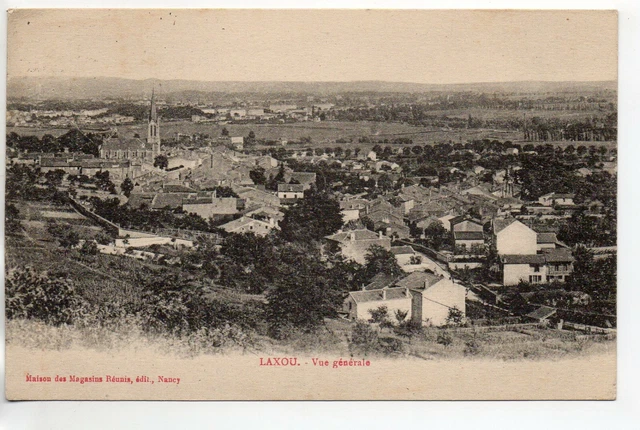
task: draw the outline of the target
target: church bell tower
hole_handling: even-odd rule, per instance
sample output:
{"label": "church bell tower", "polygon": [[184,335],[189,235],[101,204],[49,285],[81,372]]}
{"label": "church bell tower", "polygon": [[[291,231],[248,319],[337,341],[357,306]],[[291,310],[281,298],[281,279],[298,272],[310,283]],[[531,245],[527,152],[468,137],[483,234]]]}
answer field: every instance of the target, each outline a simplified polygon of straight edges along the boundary
{"label": "church bell tower", "polygon": [[161,150],[161,143],[159,133],[159,123],[155,101],[155,95],[153,89],[152,93],[150,111],[148,123],[148,130],[147,143],[152,145],[153,154],[154,158],[160,154]]}

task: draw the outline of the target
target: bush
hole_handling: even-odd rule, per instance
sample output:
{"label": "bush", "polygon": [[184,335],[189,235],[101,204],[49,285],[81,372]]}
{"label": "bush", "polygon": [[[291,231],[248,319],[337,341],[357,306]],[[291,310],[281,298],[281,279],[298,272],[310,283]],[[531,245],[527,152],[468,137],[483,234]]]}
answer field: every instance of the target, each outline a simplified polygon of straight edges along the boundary
{"label": "bush", "polygon": [[388,310],[387,306],[382,305],[375,309],[369,311],[371,318],[368,322],[377,323],[382,323],[386,321],[388,321]]}
{"label": "bush", "polygon": [[401,322],[395,329],[395,333],[401,336],[410,337],[415,336],[419,336],[424,334],[424,329],[422,325],[419,321],[407,320]]}
{"label": "bush", "polygon": [[391,337],[385,337],[379,339],[379,347],[381,351],[387,354],[402,354],[405,350],[404,343],[399,339]]}
{"label": "bush", "polygon": [[356,349],[365,353],[376,351],[379,349],[378,334],[366,321],[358,320],[352,330],[350,341],[350,349]]}
{"label": "bush", "polygon": [[450,333],[449,333],[445,331],[441,331],[438,335],[436,341],[437,343],[442,345],[446,347],[450,346],[453,342],[453,338]]}
{"label": "bush", "polygon": [[88,312],[87,304],[75,289],[70,280],[38,274],[32,270],[19,268],[9,274],[6,280],[6,319],[36,319],[52,325],[71,324],[77,319],[84,316]]}
{"label": "bush", "polygon": [[470,340],[466,342],[465,343],[464,354],[467,355],[475,355],[479,354],[481,348],[480,344],[475,336]]}
{"label": "bush", "polygon": [[99,251],[96,242],[95,242],[91,240],[85,240],[80,250],[81,253],[87,255],[97,255]]}

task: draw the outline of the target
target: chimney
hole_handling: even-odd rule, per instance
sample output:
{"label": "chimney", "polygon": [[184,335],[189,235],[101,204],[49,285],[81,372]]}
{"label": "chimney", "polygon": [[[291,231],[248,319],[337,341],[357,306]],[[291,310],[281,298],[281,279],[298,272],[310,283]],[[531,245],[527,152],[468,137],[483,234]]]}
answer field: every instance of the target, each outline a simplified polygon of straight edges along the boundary
{"label": "chimney", "polygon": [[382,299],[385,300],[386,300],[386,292],[387,292],[386,288],[383,288],[382,291]]}
{"label": "chimney", "polygon": [[355,232],[353,231],[351,231],[349,235],[350,239],[350,241],[355,241]]}
{"label": "chimney", "polygon": [[381,230],[379,232],[379,239],[382,239],[383,238],[383,234]]}
{"label": "chimney", "polygon": [[405,295],[408,297],[410,297],[410,292],[408,287],[406,287],[405,290]]}

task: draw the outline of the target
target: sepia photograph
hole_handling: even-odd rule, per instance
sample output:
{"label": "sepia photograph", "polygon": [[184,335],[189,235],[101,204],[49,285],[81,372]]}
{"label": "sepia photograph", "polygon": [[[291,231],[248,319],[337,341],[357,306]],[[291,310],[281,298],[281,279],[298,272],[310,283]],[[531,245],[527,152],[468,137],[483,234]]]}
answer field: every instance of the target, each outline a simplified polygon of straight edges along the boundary
{"label": "sepia photograph", "polygon": [[615,400],[617,391],[618,12],[609,10],[525,10],[13,9],[7,11],[7,51],[4,273],[6,397],[10,400]]}

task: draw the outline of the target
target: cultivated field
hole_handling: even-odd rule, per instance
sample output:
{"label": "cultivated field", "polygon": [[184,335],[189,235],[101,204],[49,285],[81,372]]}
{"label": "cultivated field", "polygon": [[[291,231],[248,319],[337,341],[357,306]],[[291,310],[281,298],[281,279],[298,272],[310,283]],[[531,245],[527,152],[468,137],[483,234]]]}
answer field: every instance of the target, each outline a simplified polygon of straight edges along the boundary
{"label": "cultivated field", "polygon": [[[313,146],[322,146],[335,143],[337,139],[354,139],[354,144],[337,144],[346,147],[358,147],[369,148],[376,144],[357,144],[358,138],[365,136],[375,140],[402,138],[412,139],[414,144],[461,143],[477,139],[496,139],[502,141],[510,140],[516,143],[551,144],[563,146],[572,145],[604,145],[610,148],[616,142],[522,142],[522,133],[514,130],[470,129],[452,130],[421,127],[400,123],[388,123],[363,121],[357,122],[347,122],[329,121],[317,123],[313,122],[302,122],[286,124],[234,124],[222,125],[210,123],[195,123],[188,121],[161,122],[161,135],[166,139],[176,138],[177,133],[190,135],[198,133],[216,137],[220,136],[223,128],[227,128],[231,136],[247,136],[252,130],[258,139],[274,140],[283,139],[290,141],[296,141],[304,137],[311,137]],[[6,133],[15,132],[22,135],[35,135],[40,137],[45,134],[57,136],[67,133],[68,129],[51,129],[8,127]],[[136,132],[141,136],[146,136],[146,126],[142,124],[118,126],[119,133],[131,136]],[[451,116],[465,116],[469,113],[451,111]]]}

